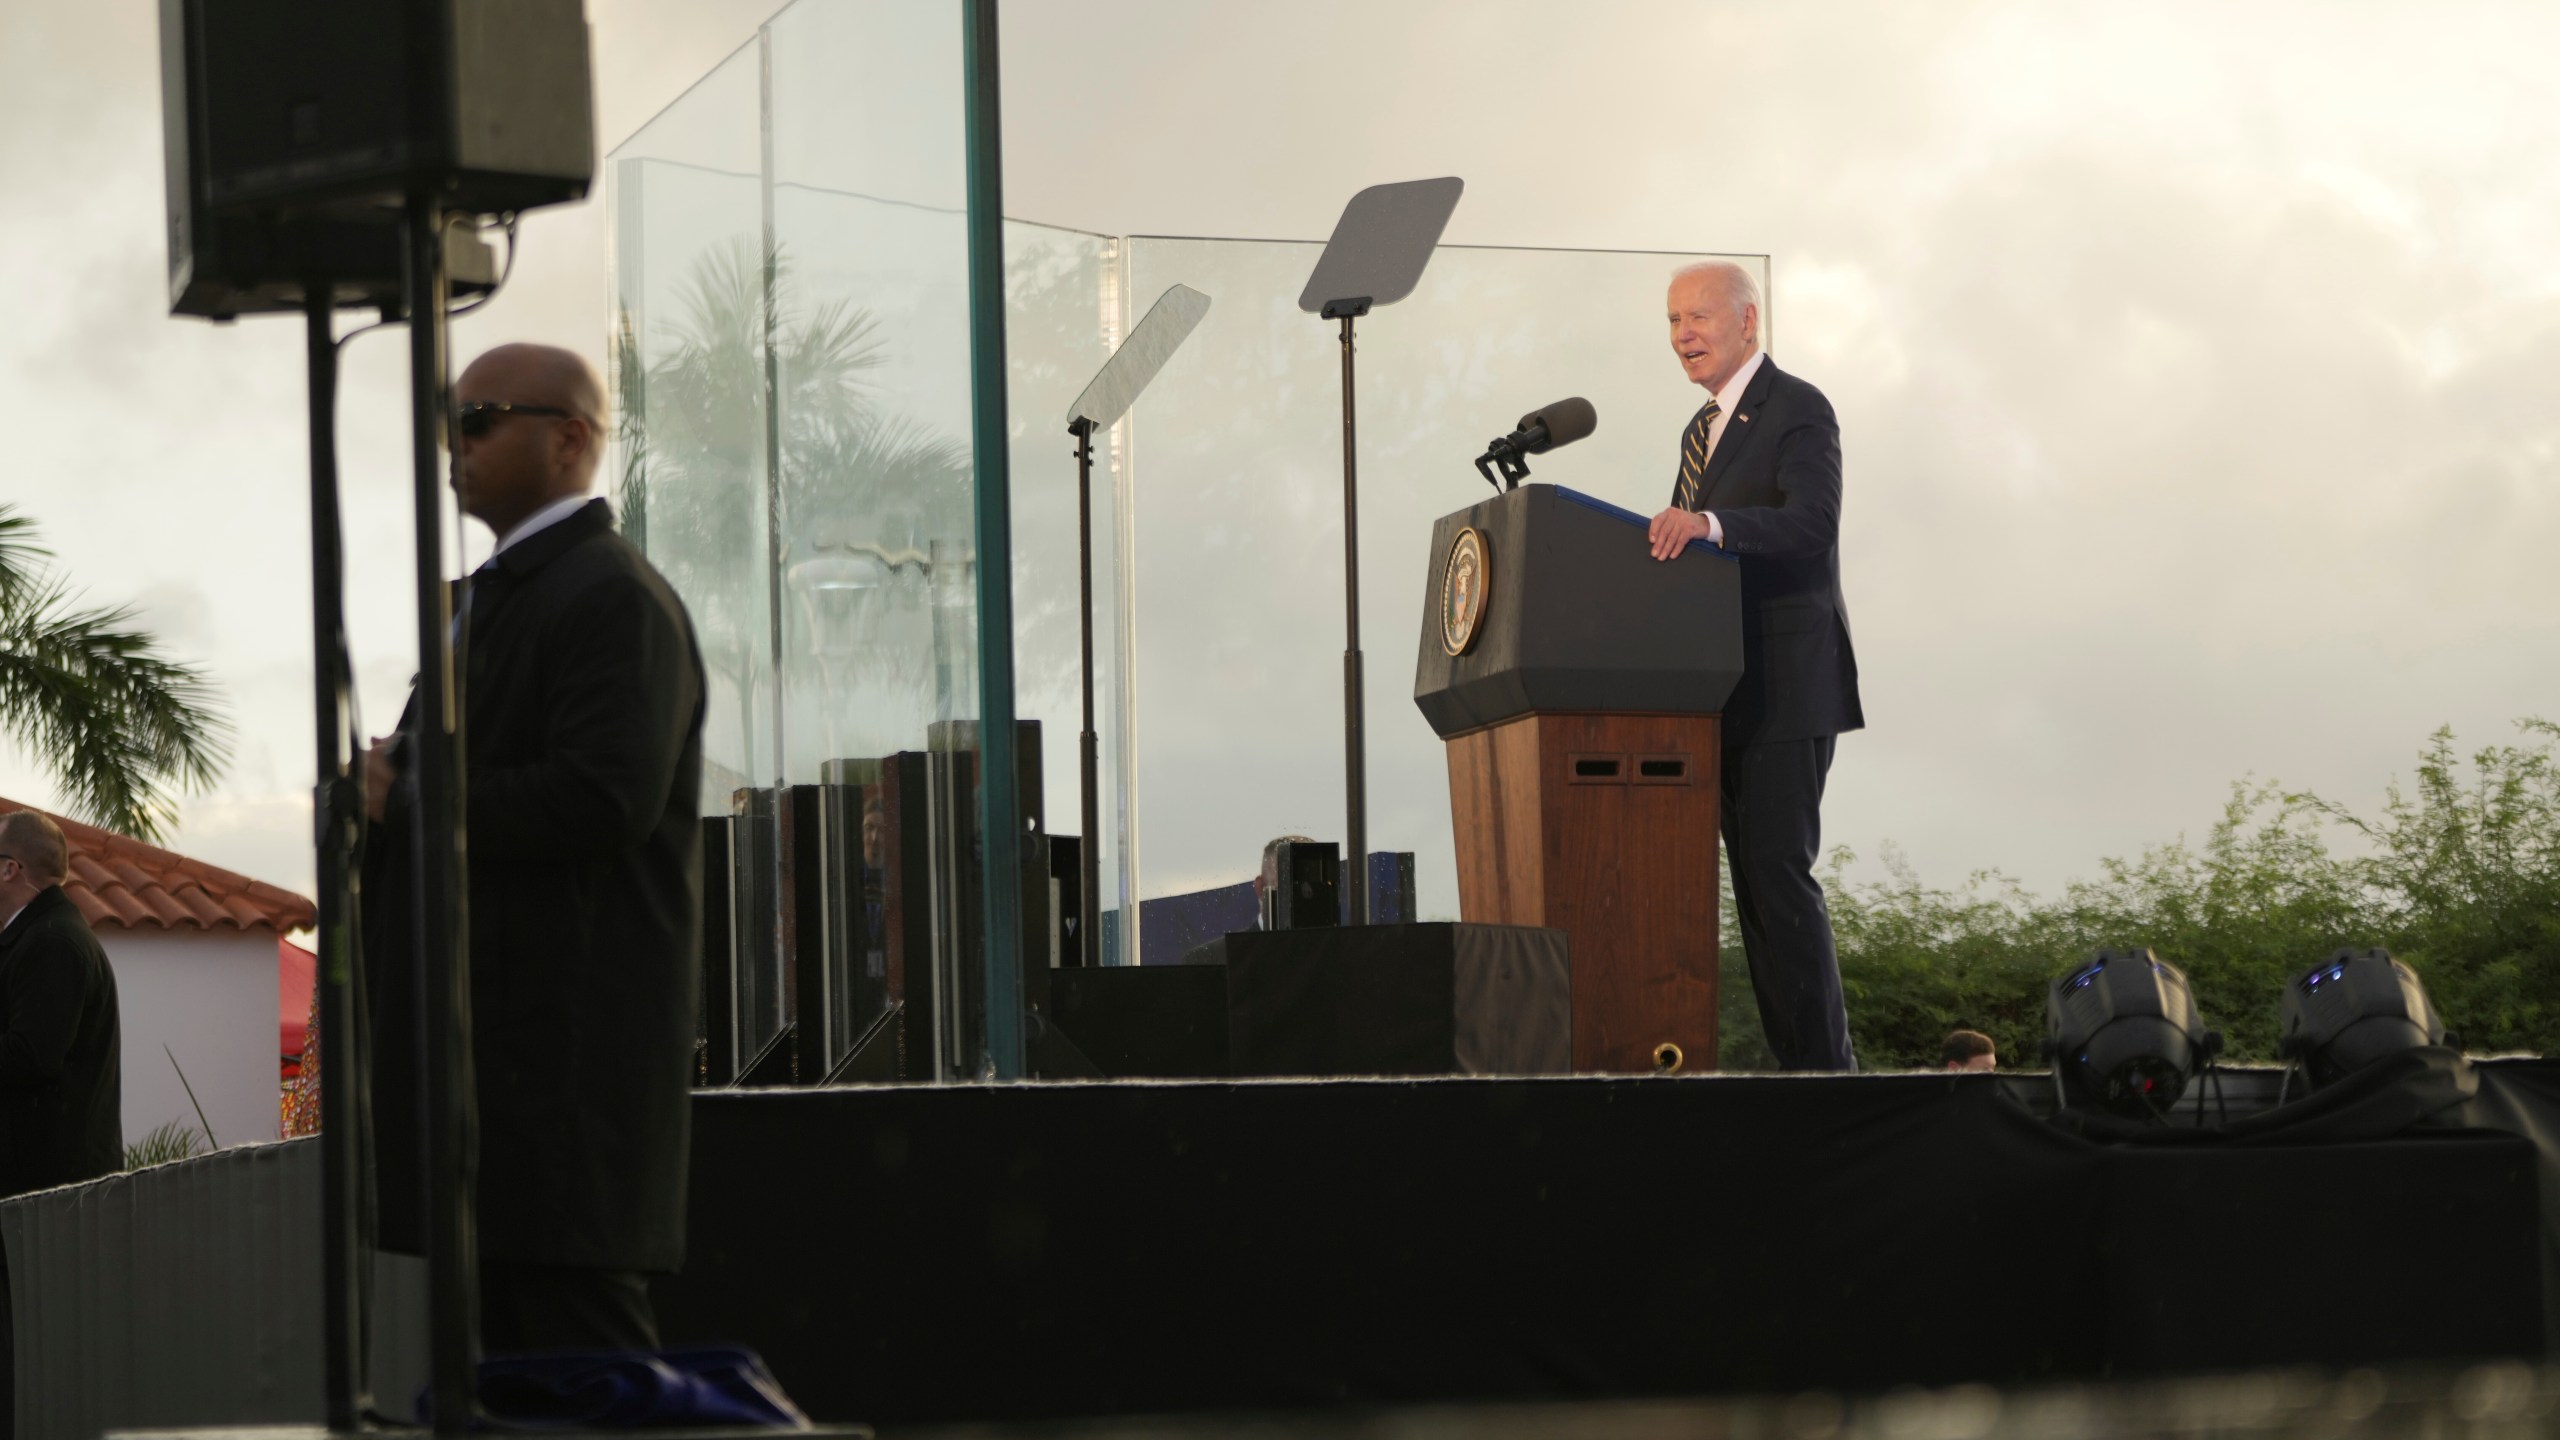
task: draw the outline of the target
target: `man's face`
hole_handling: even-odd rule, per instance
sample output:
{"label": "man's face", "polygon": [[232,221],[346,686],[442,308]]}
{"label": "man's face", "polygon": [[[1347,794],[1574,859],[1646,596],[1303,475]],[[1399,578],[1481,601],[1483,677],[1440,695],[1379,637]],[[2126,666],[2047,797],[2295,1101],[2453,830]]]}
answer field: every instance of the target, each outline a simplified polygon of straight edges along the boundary
{"label": "man's face", "polygon": [[1971,1056],[1961,1061],[1948,1061],[1945,1068],[1954,1071],[1990,1071],[1996,1069],[1997,1062],[1995,1053],[1985,1053]]}
{"label": "man's face", "polygon": [[[488,431],[477,438],[458,434],[454,438],[453,483],[465,513],[502,530],[547,503],[583,440],[584,422],[559,417],[501,412],[491,416]],[[482,402],[561,407],[559,398],[539,391],[517,367],[485,361],[467,368],[454,387],[456,407]]]}
{"label": "man's face", "polygon": [[1736,307],[1725,279],[1713,272],[1678,276],[1670,288],[1667,305],[1671,345],[1690,381],[1712,391],[1720,389],[1735,374],[1756,348],[1757,307]]}

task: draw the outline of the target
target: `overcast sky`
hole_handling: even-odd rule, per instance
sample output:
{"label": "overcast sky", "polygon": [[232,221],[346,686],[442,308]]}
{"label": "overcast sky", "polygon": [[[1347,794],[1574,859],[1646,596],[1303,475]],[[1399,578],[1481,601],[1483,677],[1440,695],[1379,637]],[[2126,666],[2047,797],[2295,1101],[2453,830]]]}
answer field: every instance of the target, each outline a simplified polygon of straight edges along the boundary
{"label": "overcast sky", "polygon": [[[1826,389],[1841,415],[1847,461],[1844,569],[1871,729],[1842,743],[1826,810],[1828,838],[1871,854],[1891,841],[1940,882],[1994,866],[2046,887],[2213,820],[2230,780],[2254,772],[2369,807],[2439,723],[2485,743],[2520,715],[2558,712],[2547,681],[2560,658],[2552,471],[2560,459],[2560,119],[2542,72],[2560,47],[2560,12],[2541,4],[1949,4],[1094,3],[1016,0],[1005,16],[1008,212],[1102,231],[1321,237],[1356,187],[1447,172],[1469,179],[1452,242],[1769,253],[1784,365]],[[308,886],[308,607],[299,326],[260,320],[222,329],[165,317],[154,6],[147,0],[0,0],[0,260],[11,278],[0,337],[0,496],[31,512],[93,600],[138,603],[173,650],[210,668],[242,731],[229,779],[187,806],[180,848],[268,879]],[[409,675],[401,341],[386,334],[354,343],[341,418],[364,704],[386,722]],[[734,0],[593,0],[601,138],[610,148],[751,34],[771,6]],[[600,213],[592,206],[532,218],[510,292],[456,331],[458,361],[502,339],[545,338],[602,356],[606,292]],[[0,745],[0,794],[44,804],[53,794],[39,758]]]}

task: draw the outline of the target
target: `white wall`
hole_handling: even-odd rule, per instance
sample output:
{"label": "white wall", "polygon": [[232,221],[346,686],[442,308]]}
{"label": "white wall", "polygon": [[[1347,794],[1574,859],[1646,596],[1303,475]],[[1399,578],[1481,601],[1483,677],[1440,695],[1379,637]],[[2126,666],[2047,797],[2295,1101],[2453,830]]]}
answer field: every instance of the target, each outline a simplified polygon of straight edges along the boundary
{"label": "white wall", "polygon": [[129,931],[102,927],[97,932],[117,978],[122,1032],[122,1103],[124,1136],[128,1145],[173,1119],[197,1126],[196,1114],[170,1058],[173,1053],[221,1144],[277,1139],[279,1133],[278,980],[277,940],[272,932]]}

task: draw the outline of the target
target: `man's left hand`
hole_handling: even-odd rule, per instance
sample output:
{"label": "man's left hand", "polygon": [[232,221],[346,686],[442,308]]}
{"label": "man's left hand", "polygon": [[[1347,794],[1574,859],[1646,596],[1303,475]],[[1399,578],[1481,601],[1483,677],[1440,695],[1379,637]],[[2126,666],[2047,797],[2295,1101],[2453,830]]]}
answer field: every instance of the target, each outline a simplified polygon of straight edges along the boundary
{"label": "man's left hand", "polygon": [[1708,523],[1702,514],[1672,506],[1658,513],[1650,522],[1648,536],[1652,557],[1658,561],[1672,559],[1678,555],[1694,540],[1706,540],[1710,533]]}

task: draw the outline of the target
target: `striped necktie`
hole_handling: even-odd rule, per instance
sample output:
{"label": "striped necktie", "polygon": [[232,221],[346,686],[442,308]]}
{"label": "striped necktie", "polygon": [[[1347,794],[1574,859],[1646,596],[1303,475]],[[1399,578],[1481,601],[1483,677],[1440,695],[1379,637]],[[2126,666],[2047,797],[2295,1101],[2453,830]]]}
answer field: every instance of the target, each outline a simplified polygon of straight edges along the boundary
{"label": "striped necktie", "polygon": [[1719,403],[1711,396],[1683,435],[1681,463],[1676,493],[1678,509],[1695,511],[1702,493],[1704,473],[1707,464],[1712,423],[1720,413]]}

